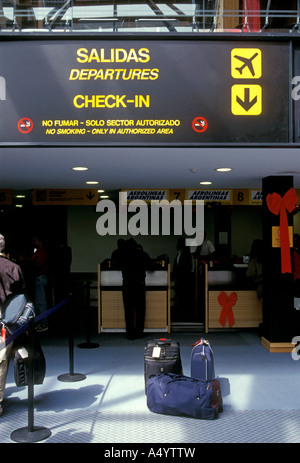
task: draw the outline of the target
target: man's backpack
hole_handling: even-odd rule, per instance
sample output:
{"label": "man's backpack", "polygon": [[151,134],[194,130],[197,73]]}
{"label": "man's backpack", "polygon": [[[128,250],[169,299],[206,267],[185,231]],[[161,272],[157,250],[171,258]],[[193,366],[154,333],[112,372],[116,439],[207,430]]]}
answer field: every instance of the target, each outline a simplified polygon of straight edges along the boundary
{"label": "man's backpack", "polygon": [[18,329],[29,321],[30,319],[35,317],[35,313],[33,304],[27,300],[24,294],[18,294],[9,296],[4,303],[2,309],[2,315],[0,321],[7,330],[10,335],[14,333]]}

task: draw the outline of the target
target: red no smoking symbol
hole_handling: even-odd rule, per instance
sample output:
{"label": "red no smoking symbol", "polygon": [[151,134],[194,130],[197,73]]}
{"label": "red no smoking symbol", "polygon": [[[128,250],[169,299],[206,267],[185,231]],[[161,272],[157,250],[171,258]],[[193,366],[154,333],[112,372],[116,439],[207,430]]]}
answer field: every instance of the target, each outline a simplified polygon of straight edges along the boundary
{"label": "red no smoking symbol", "polygon": [[31,119],[27,118],[23,118],[19,120],[18,125],[18,130],[22,133],[29,133],[33,128],[33,123]]}
{"label": "red no smoking symbol", "polygon": [[197,117],[193,120],[192,125],[193,129],[197,132],[203,132],[207,129],[208,125],[207,120],[203,117]]}

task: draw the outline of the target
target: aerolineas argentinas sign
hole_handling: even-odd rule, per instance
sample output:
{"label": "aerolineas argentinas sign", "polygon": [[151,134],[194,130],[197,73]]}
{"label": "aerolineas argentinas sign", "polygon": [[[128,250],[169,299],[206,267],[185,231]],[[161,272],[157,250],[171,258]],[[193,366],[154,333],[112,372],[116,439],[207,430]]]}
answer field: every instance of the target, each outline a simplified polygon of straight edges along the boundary
{"label": "aerolineas argentinas sign", "polygon": [[[142,200],[132,200],[127,207],[127,192],[119,192],[119,209],[117,210],[116,204],[110,200],[103,200],[99,201],[95,210],[101,214],[96,223],[96,231],[100,236],[111,235],[129,235],[133,236],[142,235],[147,236],[170,235],[187,236],[186,241],[186,246],[198,246],[202,244],[204,233],[204,201],[196,200],[197,201],[185,200],[183,204],[178,200],[174,200],[170,202],[167,200],[151,200],[149,204]],[[173,210],[173,221],[171,217],[171,210]]]}

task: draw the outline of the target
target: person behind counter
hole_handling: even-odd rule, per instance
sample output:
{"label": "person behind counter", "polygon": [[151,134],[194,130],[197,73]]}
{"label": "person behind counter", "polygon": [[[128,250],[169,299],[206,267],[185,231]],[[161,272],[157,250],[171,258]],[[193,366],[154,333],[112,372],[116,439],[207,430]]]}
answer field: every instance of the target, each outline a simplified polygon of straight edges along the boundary
{"label": "person behind counter", "polygon": [[203,239],[202,243],[201,243],[198,247],[196,239],[193,243],[192,241],[192,246],[190,247],[190,251],[194,259],[196,259],[204,261],[208,261],[212,260],[215,256],[215,248],[212,242],[208,239],[207,238],[207,234],[206,232],[202,232],[198,234],[198,242],[201,242],[202,237]]}
{"label": "person behind counter", "polygon": [[207,233],[205,231],[204,234],[204,239],[202,243],[198,248],[196,252],[197,256],[200,260],[209,260],[213,259],[215,252],[215,248],[213,244],[207,237]]}
{"label": "person behind counter", "polygon": [[137,244],[135,240],[131,238],[123,243],[121,243],[121,251],[117,255],[117,264],[122,272],[123,285],[122,292],[125,315],[126,331],[128,339],[132,340],[141,337],[143,334],[144,329],[145,311],[146,302],[145,297],[145,287],[146,269],[151,270],[151,260],[148,254]]}

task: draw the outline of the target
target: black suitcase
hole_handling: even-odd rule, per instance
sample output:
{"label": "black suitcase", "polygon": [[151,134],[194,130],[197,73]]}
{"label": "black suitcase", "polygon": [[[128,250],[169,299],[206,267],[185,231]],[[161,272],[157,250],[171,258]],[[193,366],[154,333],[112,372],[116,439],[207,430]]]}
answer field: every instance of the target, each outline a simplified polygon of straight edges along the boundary
{"label": "black suitcase", "polygon": [[145,347],[144,362],[144,366],[145,388],[150,377],[163,373],[165,374],[172,373],[182,375],[183,373],[179,342],[169,339],[162,338],[149,341]]}

